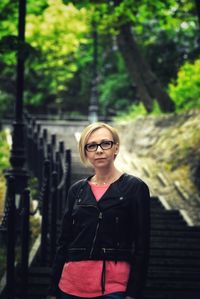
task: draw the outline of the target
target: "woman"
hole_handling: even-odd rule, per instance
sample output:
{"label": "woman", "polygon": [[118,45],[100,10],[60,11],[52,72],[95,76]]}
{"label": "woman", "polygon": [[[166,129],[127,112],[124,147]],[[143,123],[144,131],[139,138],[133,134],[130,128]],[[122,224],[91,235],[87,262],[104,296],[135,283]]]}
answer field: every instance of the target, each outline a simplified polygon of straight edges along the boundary
{"label": "woman", "polygon": [[80,156],[83,163],[93,165],[94,175],[73,184],[69,190],[66,209],[63,221],[61,234],[58,248],[53,267],[52,283],[49,298],[57,298],[56,294],[60,293],[61,298],[80,298],[129,299],[141,299],[147,271],[148,261],[150,226],[150,200],[148,187],[143,181],[131,175],[123,173],[116,168],[114,162],[119,150],[120,141],[117,131],[109,125],[104,123],[93,123],[86,127],[82,132],[79,143]]}

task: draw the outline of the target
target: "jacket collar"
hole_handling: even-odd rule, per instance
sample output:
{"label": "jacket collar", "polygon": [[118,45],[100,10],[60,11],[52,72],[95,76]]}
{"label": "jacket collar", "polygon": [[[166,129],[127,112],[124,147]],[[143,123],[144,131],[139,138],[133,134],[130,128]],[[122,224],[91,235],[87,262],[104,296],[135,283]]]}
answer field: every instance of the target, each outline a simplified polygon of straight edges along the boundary
{"label": "jacket collar", "polygon": [[120,189],[120,184],[124,178],[126,174],[122,174],[120,178],[117,181],[113,182],[104,194],[101,199],[97,202],[94,196],[90,186],[88,182],[90,180],[91,176],[84,180],[82,186],[79,191],[78,198],[78,204],[84,205],[86,206],[90,205],[97,206],[101,209],[106,209],[116,205],[121,204],[121,203],[124,199],[123,195]]}

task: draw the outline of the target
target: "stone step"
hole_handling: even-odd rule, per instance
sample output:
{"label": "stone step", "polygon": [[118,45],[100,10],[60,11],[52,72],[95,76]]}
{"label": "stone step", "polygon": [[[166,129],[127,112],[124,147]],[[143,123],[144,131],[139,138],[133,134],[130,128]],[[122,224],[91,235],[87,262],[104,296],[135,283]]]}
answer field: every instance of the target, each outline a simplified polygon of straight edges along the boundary
{"label": "stone step", "polygon": [[175,227],[173,228],[176,229],[176,226],[181,226],[185,227],[186,226],[186,222],[182,219],[181,218],[173,219],[168,218],[170,219],[152,218],[151,216],[151,226],[159,225],[163,225],[167,226],[169,223],[170,227],[171,225]]}
{"label": "stone step", "polygon": [[200,252],[200,243],[183,243],[175,242],[177,243],[172,242],[166,243],[168,242],[152,242],[151,240],[151,247],[152,251],[154,249],[174,250],[191,251],[195,253],[198,251]]}
{"label": "stone step", "polygon": [[168,223],[164,224],[161,224],[157,226],[153,225],[151,227],[152,230],[158,230],[163,231],[164,229],[164,231],[168,230],[169,231],[186,232],[198,232],[196,233],[200,234],[200,230],[195,228],[196,227],[190,227],[186,225],[179,225],[181,224],[176,225],[176,227],[173,226],[175,225]]}
{"label": "stone step", "polygon": [[195,271],[194,270],[190,271],[182,271],[179,269],[161,269],[159,268],[155,270],[150,270],[148,274],[148,279],[151,280],[167,280],[168,282],[172,280],[181,281],[186,280],[189,282],[199,282],[200,273],[199,269]]}
{"label": "stone step", "polygon": [[161,258],[159,257],[166,258],[172,258],[183,259],[183,258],[188,260],[196,258],[200,259],[200,254],[199,250],[192,251],[188,250],[184,250],[176,249],[178,250],[163,249],[151,248],[150,253],[150,257],[153,258],[151,257]]}
{"label": "stone step", "polygon": [[195,290],[200,292],[200,287],[199,280],[197,281],[188,281],[187,279],[179,281],[174,279],[170,280],[162,279],[164,280],[158,280],[157,278],[154,280],[148,280],[146,286],[147,290],[149,288],[155,289],[156,288],[161,288],[163,292],[163,290],[180,290],[182,291],[190,289],[191,290]]}
{"label": "stone step", "polygon": [[189,228],[189,230],[188,227],[183,230],[179,230],[175,231],[171,230],[152,230],[151,232],[151,236],[154,237],[178,238],[182,238],[189,241],[195,239],[200,240],[200,232],[198,231],[192,230],[192,228]]}
{"label": "stone step", "polygon": [[174,290],[172,291],[164,289],[158,289],[160,288],[152,290],[153,289],[146,289],[144,296],[144,299],[191,299],[199,299],[199,291],[185,290],[184,291],[178,290]]}
{"label": "stone step", "polygon": [[200,270],[198,266],[196,267],[185,267],[187,266],[178,267],[175,265],[155,265],[154,267],[150,265],[148,272],[148,277],[151,278],[151,275],[159,275],[159,273],[164,273],[162,272],[169,274],[169,273],[173,273],[176,275],[182,274],[185,275],[195,275],[198,280],[199,278]]}
{"label": "stone step", "polygon": [[186,238],[176,237],[168,235],[167,237],[165,236],[159,235],[161,236],[151,236],[151,245],[159,243],[167,244],[171,244],[178,243],[181,245],[184,244],[188,245],[195,246],[199,247],[200,245],[200,240],[199,240],[195,238]]}
{"label": "stone step", "polygon": [[153,209],[152,207],[151,212],[151,216],[153,217],[162,218],[166,218],[166,219],[170,218],[175,219],[181,217],[182,219],[182,217],[179,212],[178,210],[169,210],[161,209],[157,210],[159,209]]}
{"label": "stone step", "polygon": [[150,265],[150,267],[156,268],[157,266],[159,267],[170,268],[189,269],[199,269],[200,267],[200,259],[196,259],[195,257],[191,257],[190,259],[186,259],[175,256],[168,257],[168,256],[157,255],[152,255],[149,261]]}

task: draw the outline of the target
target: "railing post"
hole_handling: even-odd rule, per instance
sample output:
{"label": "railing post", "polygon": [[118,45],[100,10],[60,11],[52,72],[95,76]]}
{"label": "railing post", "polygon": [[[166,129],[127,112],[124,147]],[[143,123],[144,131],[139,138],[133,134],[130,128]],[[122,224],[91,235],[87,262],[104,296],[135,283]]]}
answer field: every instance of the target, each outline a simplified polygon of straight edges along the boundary
{"label": "railing post", "polygon": [[38,165],[37,156],[37,133],[34,129],[33,136],[33,151],[32,156],[33,162],[32,160],[33,166],[32,164],[33,170],[33,172],[36,177],[37,177],[38,169],[37,170]]}
{"label": "railing post", "polygon": [[56,171],[56,136],[57,135],[53,134],[51,136],[51,151],[52,167],[52,171]]}
{"label": "railing post", "polygon": [[36,161],[36,177],[39,179],[40,178],[41,168],[39,155],[40,155],[39,147],[40,147],[39,141],[40,139],[39,140],[40,136],[40,131],[41,127],[40,124],[36,124],[36,152],[35,156],[36,160],[35,163]]}
{"label": "railing post", "polygon": [[16,217],[15,196],[15,190],[14,186],[15,182],[13,177],[8,177],[7,187],[8,193],[7,192],[8,208],[8,212],[7,233],[7,260],[6,281],[6,299],[14,299],[15,295],[15,237],[16,221]]}
{"label": "railing post", "polygon": [[[61,159],[60,152],[56,151],[55,158],[55,170],[57,173],[57,182],[59,185],[59,181],[60,183],[62,177],[61,168]],[[57,208],[57,214],[59,218],[61,211],[62,208],[61,205],[61,200],[62,188],[58,188],[57,193],[57,205],[56,210]]]}
{"label": "railing post", "polygon": [[50,162],[50,172],[54,171],[53,170],[53,164],[52,151],[52,147],[50,143],[47,143],[47,158]]}
{"label": "railing post", "polygon": [[44,167],[43,172],[43,176],[42,195],[42,213],[41,234],[41,238],[40,257],[40,264],[42,265],[46,265],[47,259],[46,261],[47,255],[47,250],[48,242],[47,238],[48,230],[48,222],[50,214],[49,213],[49,208],[50,188],[49,184],[50,180],[50,164],[49,160],[45,160],[43,166]]}
{"label": "railing post", "polygon": [[29,228],[29,224],[30,204],[30,193],[28,189],[25,189],[21,197],[22,207],[21,218],[22,216],[21,227],[21,255],[20,276],[20,299],[27,299],[28,297],[28,270],[29,250],[29,232],[30,234]]}
{"label": "railing post", "polygon": [[62,185],[62,177],[66,175],[65,172],[65,159],[64,155],[65,155],[64,147],[64,143],[65,142],[61,141],[59,143],[59,150],[57,160],[57,165],[58,181],[60,186],[58,188],[58,218],[61,219],[62,215],[63,203],[64,185],[63,183]]}
{"label": "railing post", "polygon": [[39,187],[41,190],[42,185],[43,173],[43,164],[45,159],[44,146],[44,141],[42,137],[39,138],[38,149],[38,156],[39,170],[38,177]]}
{"label": "railing post", "polygon": [[30,122],[31,121],[27,122],[26,141],[26,156],[27,154],[26,158],[29,169],[33,168],[32,167],[32,160],[31,156],[32,150],[32,127],[30,123]]}
{"label": "railing post", "polygon": [[48,159],[47,147],[48,139],[48,134],[47,129],[43,129],[42,135],[43,141],[44,156],[44,159]]}
{"label": "railing post", "polygon": [[52,182],[51,201],[51,213],[50,220],[51,218],[50,231],[50,255],[51,261],[52,261],[55,255],[56,248],[57,222],[57,173],[55,170],[52,174]]}
{"label": "railing post", "polygon": [[66,193],[68,193],[69,188],[71,184],[71,151],[72,150],[68,149],[66,151],[66,158],[67,170],[66,181],[65,186],[66,184]]}

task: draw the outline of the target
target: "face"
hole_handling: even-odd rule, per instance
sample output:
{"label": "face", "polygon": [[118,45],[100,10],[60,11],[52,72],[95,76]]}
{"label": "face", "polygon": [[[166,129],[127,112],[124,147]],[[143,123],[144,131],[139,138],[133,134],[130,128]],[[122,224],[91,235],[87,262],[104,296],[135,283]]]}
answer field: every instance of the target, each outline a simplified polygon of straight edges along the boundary
{"label": "face", "polygon": [[[113,144],[112,148],[108,149],[102,149],[99,145],[96,151],[91,151],[93,152],[86,151],[86,154],[87,158],[94,168],[101,168],[105,167],[106,168],[110,166],[114,163],[114,159],[119,149],[119,145],[117,144]],[[113,141],[113,137],[111,132],[106,128],[100,128],[96,130],[88,137],[87,144],[99,144],[103,142],[104,141]]]}

